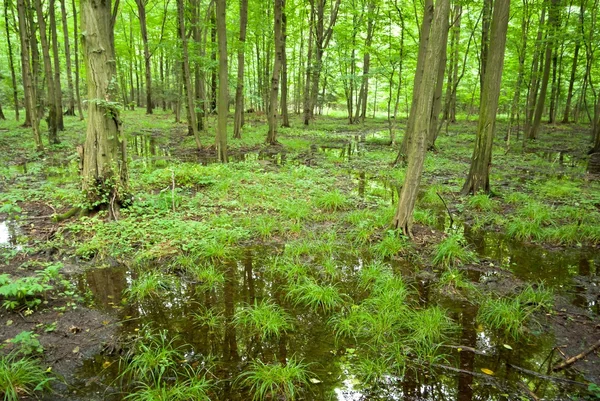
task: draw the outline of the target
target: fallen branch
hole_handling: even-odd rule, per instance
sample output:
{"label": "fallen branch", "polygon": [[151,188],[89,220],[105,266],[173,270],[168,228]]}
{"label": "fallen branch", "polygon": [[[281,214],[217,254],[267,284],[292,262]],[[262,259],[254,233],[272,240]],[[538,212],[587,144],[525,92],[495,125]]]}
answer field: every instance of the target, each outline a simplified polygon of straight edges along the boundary
{"label": "fallen branch", "polygon": [[580,353],[574,356],[559,364],[554,366],[552,370],[556,372],[564,369],[572,365],[597,349],[600,348],[600,340],[599,340],[587,349]]}
{"label": "fallen branch", "polygon": [[445,207],[450,219],[450,228],[453,228],[454,224],[453,218],[451,213],[445,201],[442,197],[438,192],[436,192],[437,196],[441,199],[442,202]]}
{"label": "fallen branch", "polygon": [[438,368],[440,368],[446,370],[452,371],[454,372],[467,374],[472,376],[481,378],[489,380],[493,380],[494,378],[493,376],[468,370],[457,368],[450,366],[439,364],[434,364],[436,363],[430,365],[433,367]]}
{"label": "fallen branch", "polygon": [[451,349],[455,349],[460,352],[470,352],[474,353],[478,355],[486,356],[490,356],[489,354],[479,350],[472,347],[459,345],[460,346],[452,345],[442,345],[442,347],[451,348]]}
{"label": "fallen branch", "polygon": [[508,366],[516,370],[529,375],[542,379],[558,382],[574,385],[580,386],[586,388],[588,387],[588,384],[568,379],[561,378],[547,375],[543,374],[530,370],[514,365],[507,363],[507,367]]}

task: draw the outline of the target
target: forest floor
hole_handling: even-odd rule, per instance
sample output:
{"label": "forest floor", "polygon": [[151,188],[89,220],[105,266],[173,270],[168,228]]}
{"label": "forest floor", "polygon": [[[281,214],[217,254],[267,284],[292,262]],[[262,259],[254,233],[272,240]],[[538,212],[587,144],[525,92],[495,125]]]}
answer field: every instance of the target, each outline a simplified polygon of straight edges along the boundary
{"label": "forest floor", "polygon": [[[280,146],[265,147],[266,123],[260,115],[248,114],[242,140],[230,140],[230,164],[217,164],[211,133],[203,134],[204,151],[198,152],[184,125],[173,123],[173,116],[159,111],[150,117],[140,110],[122,113],[128,139],[131,205],[121,210],[119,221],[109,221],[105,212],[55,222],[52,217],[82,203],[76,146],[84,142],[85,124],[69,116],[59,144],[37,154],[28,131],[11,122],[0,122],[0,302],[0,340],[6,343],[0,352],[20,352],[38,359],[54,379],[51,392],[35,394],[45,399],[89,400],[144,399],[141,394],[148,389],[167,391],[202,376],[210,399],[244,400],[257,390],[244,378],[260,376],[258,360],[272,368],[279,361],[303,361],[307,376],[288,377],[300,399],[323,400],[412,399],[416,400],[589,399],[600,396],[600,358],[596,350],[564,370],[553,373],[551,367],[590,348],[600,337],[600,180],[585,173],[589,134],[583,125],[545,125],[538,141],[526,145],[514,137],[509,149],[503,140],[504,124],[499,121],[491,176],[492,196],[461,197],[460,190],[468,171],[477,122],[461,121],[439,135],[437,151],[428,153],[415,218],[414,239],[403,238],[389,228],[405,169],[392,166],[398,147],[389,145],[387,121],[370,119],[363,125],[348,125],[344,118],[320,117],[308,128],[296,121],[280,131]],[[131,368],[150,345],[172,350],[177,359],[159,363],[173,368],[168,377],[154,382]]]}

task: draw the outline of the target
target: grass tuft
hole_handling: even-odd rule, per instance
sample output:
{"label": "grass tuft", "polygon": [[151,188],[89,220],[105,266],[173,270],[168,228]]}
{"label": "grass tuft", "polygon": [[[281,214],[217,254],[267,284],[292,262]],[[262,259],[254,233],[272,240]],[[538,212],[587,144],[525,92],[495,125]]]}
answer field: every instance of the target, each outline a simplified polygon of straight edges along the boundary
{"label": "grass tuft", "polygon": [[459,234],[453,234],[442,240],[436,247],[433,259],[433,263],[439,266],[452,267],[476,261],[476,257],[473,251],[469,250],[465,244],[465,240],[463,236]]}
{"label": "grass tuft", "polygon": [[278,363],[270,364],[266,364],[260,360],[255,360],[250,363],[249,370],[241,374],[235,381],[244,387],[249,387],[253,395],[253,400],[257,401],[282,399],[287,400],[294,400],[298,398],[302,386],[305,386],[309,384],[310,377],[307,365],[292,358],[284,365]]}
{"label": "grass tuft", "polygon": [[250,306],[244,307],[236,312],[234,319],[235,324],[249,328],[252,333],[258,335],[263,342],[270,338],[279,338],[281,334],[293,328],[292,318],[278,305],[268,301],[262,301]]}

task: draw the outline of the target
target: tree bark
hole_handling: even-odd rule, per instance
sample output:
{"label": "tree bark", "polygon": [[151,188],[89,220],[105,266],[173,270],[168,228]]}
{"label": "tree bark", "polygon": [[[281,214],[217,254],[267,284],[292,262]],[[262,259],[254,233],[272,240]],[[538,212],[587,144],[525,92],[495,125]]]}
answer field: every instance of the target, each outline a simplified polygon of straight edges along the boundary
{"label": "tree bark", "polygon": [[219,84],[217,106],[218,119],[217,121],[216,144],[218,160],[224,163],[228,162],[227,153],[227,125],[228,103],[228,70],[227,65],[228,61],[227,48],[227,39],[226,34],[227,30],[226,23],[226,0],[216,0],[216,24],[218,39],[219,65]]}
{"label": "tree bark", "polygon": [[146,92],[146,114],[153,114],[152,91],[152,85],[151,62],[151,55],[149,50],[146,17],[146,7],[145,0],[136,0],[138,10],[141,33],[144,51],[145,70]]}
{"label": "tree bark", "polygon": [[126,140],[122,128],[117,102],[113,100],[117,93],[115,86],[116,65],[114,61],[113,20],[110,0],[80,0],[83,52],[87,75],[88,101],[88,115],[86,137],[83,153],[83,190],[87,195],[90,208],[107,207],[111,218],[117,219],[119,206],[127,189],[128,176],[127,169]]}
{"label": "tree bark", "polygon": [[[393,226],[397,229],[401,229],[404,234],[412,237],[413,213],[423,169],[426,152],[426,140],[431,118],[431,110],[442,49],[447,44],[442,42],[444,26],[444,22],[449,18],[449,0],[438,0],[435,7],[430,35],[427,45],[424,49],[419,48],[426,53],[422,58],[428,67],[423,72],[420,82],[415,107],[410,111],[416,113],[414,120],[414,132],[410,137],[408,147],[409,151],[407,168],[404,182],[400,193],[398,206],[393,221]],[[427,8],[425,18],[427,18]]]}
{"label": "tree bark", "polygon": [[512,101],[506,138],[507,146],[509,145],[515,116],[517,115],[518,111],[521,89],[523,83],[525,68],[525,61],[527,49],[528,35],[530,20],[529,5],[528,0],[523,0],[523,8],[521,24],[521,46],[518,50],[518,58],[519,62],[517,76],[517,80],[515,86],[515,90]]}
{"label": "tree bark", "polygon": [[282,44],[281,42],[282,50],[281,92],[281,103],[282,125],[284,127],[290,127],[289,117],[288,112],[288,70],[286,49],[287,35],[287,16],[285,10],[286,5],[284,0],[283,0],[282,5],[282,17],[281,15],[282,23]]}
{"label": "tree bark", "polygon": [[54,80],[55,90],[54,94],[57,113],[57,129],[64,132],[64,125],[62,99],[62,91],[58,45],[57,30],[56,25],[55,0],[50,0],[49,5],[49,16],[51,37],[54,68]]}
{"label": "tree bark", "polygon": [[78,31],[77,12],[75,4],[75,0],[72,0],[72,5],[74,25],[74,34],[75,72],[75,95],[76,93],[78,111],[80,120],[83,120],[84,118],[81,99],[79,83],[80,79],[79,66],[79,48],[78,46],[79,42],[78,35]]}
{"label": "tree bark", "polygon": [[69,99],[68,107],[64,115],[75,116],[75,101],[73,85],[72,72],[70,45],[67,16],[66,8],[65,4],[65,0],[60,0],[61,13],[63,34],[64,36],[64,47],[66,62],[67,77],[68,93],[68,101]]}
{"label": "tree bark", "polygon": [[46,101],[49,109],[48,122],[48,135],[50,144],[57,144],[59,143],[57,131],[58,129],[58,122],[57,115],[59,112],[56,103],[54,79],[49,48],[50,44],[47,38],[47,31],[42,8],[41,0],[34,0],[39,28],[40,40],[42,48],[43,59],[47,88],[48,88]]}
{"label": "tree bark", "polygon": [[[211,16],[211,55],[212,65],[215,66],[217,65],[217,38],[216,17],[214,7]],[[214,113],[217,108],[217,67],[213,67],[211,70],[211,88],[210,109],[210,113]]]}
{"label": "tree bark", "polygon": [[495,50],[490,52],[484,80],[483,96],[481,100],[479,115],[478,131],[469,173],[462,190],[462,194],[476,194],[480,192],[488,193],[490,189],[489,180],[489,172],[491,167],[492,151],[496,117],[498,107],[503,68],[510,4],[510,0],[496,0],[494,5],[491,26],[490,48]]}
{"label": "tree bark", "polygon": [[487,64],[487,60],[489,52],[490,30],[490,21],[492,17],[492,12],[493,0],[483,0],[482,25],[482,35],[481,39],[480,60],[480,99],[483,92],[484,80]]}
{"label": "tree bark", "polygon": [[434,12],[433,0],[425,0],[424,9],[424,16],[420,31],[419,44],[419,52],[417,58],[417,63],[414,78],[411,108],[407,122],[404,136],[402,140],[399,153],[396,162],[400,160],[405,160],[408,154],[410,137],[413,133],[414,121],[417,116],[415,110],[419,97],[420,85],[425,69],[425,59],[429,42],[431,26]]}
{"label": "tree bark", "polygon": [[283,0],[274,0],[274,31],[275,53],[271,83],[268,120],[269,122],[269,129],[266,142],[272,145],[277,144],[277,131],[278,125],[277,121],[278,103],[279,80],[281,71],[283,47],[282,28],[282,20]]}
{"label": "tree bark", "polygon": [[240,27],[239,40],[237,52],[237,60],[238,64],[237,79],[235,104],[234,127],[234,138],[241,139],[241,133],[244,122],[244,67],[245,50],[246,36],[248,17],[248,0],[240,0]]}
{"label": "tree bark", "polygon": [[376,14],[375,9],[376,5],[374,1],[370,0],[368,4],[367,13],[367,35],[365,41],[365,52],[363,56],[363,72],[361,86],[358,97],[358,103],[354,120],[355,123],[364,122],[367,107],[368,93],[368,84],[370,65],[370,49],[376,24],[375,22]]}
{"label": "tree bark", "polygon": [[182,60],[183,81],[187,101],[188,123],[188,127],[193,134],[196,143],[197,149],[201,150],[201,144],[196,119],[196,115],[194,105],[193,92],[191,82],[191,75],[189,63],[188,46],[188,41],[185,28],[184,7],[184,0],[177,0],[177,10],[178,16],[179,34],[182,44],[183,62]]}
{"label": "tree bark", "polygon": [[9,0],[4,0],[4,10],[5,28],[7,44],[8,48],[9,64],[11,76],[11,80],[13,92],[13,100],[15,111],[15,117],[16,121],[19,121],[19,106],[18,91],[15,71],[13,55],[12,47],[11,38],[9,27],[8,13],[9,5]]}
{"label": "tree bark", "polygon": [[534,52],[532,62],[531,76],[529,84],[529,92],[527,98],[525,114],[524,135],[524,140],[529,134],[534,114],[538,90],[538,81],[539,69],[538,65],[541,51],[537,49],[542,45],[544,21],[545,21],[545,6],[542,6],[542,8],[536,41],[536,49]]}
{"label": "tree bark", "polygon": [[[443,46],[440,55],[441,58],[438,69],[438,73],[431,112],[431,118],[430,125],[427,137],[427,149],[435,150],[435,144],[438,134],[438,125],[439,117],[442,107],[442,96],[447,57],[447,46]],[[443,23],[442,42],[447,44],[449,27],[449,20],[447,18]]]}
{"label": "tree bark", "polygon": [[[571,104],[573,96],[573,92],[578,62],[578,58],[580,50],[581,44],[581,35],[578,35],[576,40],[573,57],[573,61],[570,75],[569,84],[565,108],[562,123],[569,123],[569,118],[571,110]],[[582,30],[584,25],[584,12],[585,0],[582,0],[580,5],[579,14],[579,18],[580,30]]]}
{"label": "tree bark", "polygon": [[550,75],[552,54],[554,47],[556,29],[558,22],[559,4],[559,0],[552,0],[549,12],[549,17],[547,22],[548,28],[547,30],[544,67],[543,75],[540,90],[538,101],[536,102],[536,106],[534,118],[531,128],[527,136],[528,139],[536,139],[540,125],[546,98],[546,96]]}

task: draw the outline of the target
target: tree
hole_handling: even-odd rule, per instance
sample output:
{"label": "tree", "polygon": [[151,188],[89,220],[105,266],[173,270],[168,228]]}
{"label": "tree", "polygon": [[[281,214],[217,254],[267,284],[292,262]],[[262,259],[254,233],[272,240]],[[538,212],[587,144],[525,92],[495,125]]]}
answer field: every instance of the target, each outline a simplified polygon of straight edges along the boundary
{"label": "tree", "polygon": [[240,0],[240,27],[239,40],[237,52],[237,59],[238,65],[235,103],[234,126],[234,138],[241,138],[241,128],[243,127],[244,109],[244,60],[245,52],[246,34],[248,18],[248,0]]}
{"label": "tree", "polygon": [[284,0],[274,0],[274,31],[275,53],[271,85],[268,120],[269,122],[269,129],[267,137],[267,143],[272,145],[277,144],[277,125],[278,101],[279,81],[283,57],[282,54],[285,50],[283,47],[282,22],[282,13]]}
{"label": "tree", "polygon": [[393,226],[397,229],[401,229],[404,234],[412,236],[413,213],[423,169],[426,150],[426,144],[427,134],[430,124],[433,99],[441,56],[443,49],[446,45],[442,40],[444,36],[444,23],[449,17],[449,0],[437,0],[433,14],[430,36],[426,46],[418,49],[425,52],[423,59],[427,67],[424,71],[419,86],[416,102],[413,100],[414,109],[410,111],[415,113],[413,133],[408,140],[408,151],[407,168],[404,182],[400,193],[398,205],[393,221]]}
{"label": "tree", "polygon": [[85,143],[83,149],[83,188],[91,207],[106,206],[112,219],[118,218],[119,205],[124,200],[128,180],[126,142],[115,97],[118,93],[116,86],[116,64],[114,60],[114,23],[116,15],[112,13],[110,0],[80,0],[83,56],[86,68],[88,117]]}
{"label": "tree", "polygon": [[19,122],[19,105],[17,84],[14,64],[12,47],[10,30],[9,29],[8,11],[9,7],[9,0],[4,0],[4,17],[6,37],[8,49],[9,63],[13,93],[13,100],[15,111],[15,119]]}
{"label": "tree", "polygon": [[485,71],[484,84],[480,105],[478,129],[470,170],[462,190],[463,194],[485,192],[489,192],[489,173],[491,165],[492,152],[496,115],[498,106],[502,76],[510,4],[510,0],[495,0],[494,4],[490,32],[491,30],[490,48],[495,50],[490,52]]}
{"label": "tree", "polygon": [[219,160],[224,163],[228,162],[227,153],[227,125],[228,103],[228,79],[227,56],[226,0],[216,0],[216,24],[218,39],[219,65],[219,90],[217,102],[217,110],[218,116],[216,138],[217,155]]}
{"label": "tree", "polygon": [[144,51],[145,70],[146,92],[146,114],[153,114],[152,89],[151,54],[149,48],[146,21],[146,7],[145,0],[136,0],[138,10],[141,33]]}
{"label": "tree", "polygon": [[75,64],[75,91],[77,99],[77,103],[80,121],[84,119],[83,112],[82,103],[80,93],[79,80],[80,82],[79,63],[78,33],[77,12],[76,7],[75,0],[72,0],[72,5],[74,25],[74,42]]}
{"label": "tree", "polygon": [[68,96],[69,101],[67,110],[66,110],[65,114],[71,116],[75,116],[75,101],[73,85],[71,60],[70,45],[66,8],[65,4],[65,0],[60,0],[63,33],[64,37],[64,47],[66,63],[67,74]]}
{"label": "tree", "polygon": [[32,32],[27,29],[27,12],[24,0],[17,0],[18,19],[21,48],[21,55],[22,75],[25,97],[29,111],[30,122],[32,129],[37,151],[42,151],[44,150],[39,127],[39,120],[37,114],[37,95],[30,64],[30,50],[31,46],[30,39]]}

